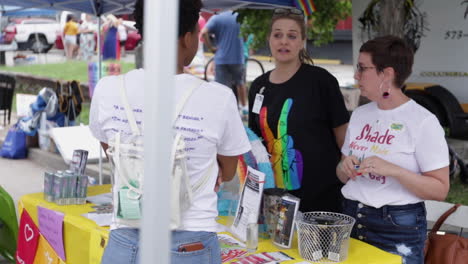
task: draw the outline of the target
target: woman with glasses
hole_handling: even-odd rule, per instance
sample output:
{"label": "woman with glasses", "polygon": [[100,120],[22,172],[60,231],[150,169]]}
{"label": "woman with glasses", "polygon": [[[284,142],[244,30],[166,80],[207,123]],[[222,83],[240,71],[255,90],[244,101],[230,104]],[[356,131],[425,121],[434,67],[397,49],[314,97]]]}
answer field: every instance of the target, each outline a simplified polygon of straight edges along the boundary
{"label": "woman with glasses", "polygon": [[368,41],[361,46],[355,77],[362,95],[368,98],[371,102],[358,108],[353,112],[342,149],[342,159],[337,168],[337,175],[345,185],[342,189],[344,200],[344,213],[356,218],[356,223],[353,228],[352,237],[356,238],[385,250],[402,256],[406,264],[422,264],[424,260],[423,250],[426,237],[426,212],[423,200],[444,200],[449,190],[449,157],[443,129],[434,115],[405,95],[402,88],[405,81],[411,73],[413,62],[413,51],[402,39],[392,36],[385,36]]}
{"label": "woman with glasses", "polygon": [[268,151],[271,155],[271,160],[274,172],[276,186],[285,190],[301,199],[300,208],[301,212],[314,211],[327,211],[340,212],[342,199],[340,191],[342,184],[336,177],[335,169],[340,159],[339,149],[342,145],[349,117],[337,80],[325,69],[312,65],[312,61],[305,50],[306,32],[304,17],[302,11],[295,9],[275,9],[270,26],[268,38],[270,51],[275,61],[275,68],[259,77],[252,83],[249,94],[249,126],[252,130],[263,138]]}

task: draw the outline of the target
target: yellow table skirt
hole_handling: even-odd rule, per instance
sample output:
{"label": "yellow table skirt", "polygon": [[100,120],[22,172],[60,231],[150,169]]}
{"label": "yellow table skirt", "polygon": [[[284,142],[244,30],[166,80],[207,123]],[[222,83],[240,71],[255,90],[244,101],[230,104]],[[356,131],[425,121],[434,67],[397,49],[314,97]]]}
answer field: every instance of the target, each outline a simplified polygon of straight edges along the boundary
{"label": "yellow table skirt", "polygon": [[[93,211],[92,204],[76,205],[59,205],[45,201],[43,197],[43,193],[35,193],[22,196],[19,201],[19,205],[18,209],[20,213],[24,208],[28,212],[35,223],[38,227],[38,206],[64,213],[63,233],[63,237],[66,260],[66,264],[73,264],[100,263],[105,244],[108,239],[109,227],[100,227],[93,221],[80,215]],[[112,189],[110,185],[102,185],[98,186],[93,186],[88,188],[88,196],[92,196],[108,192]]]}
{"label": "yellow table skirt", "polygon": [[[34,221],[38,226],[38,211],[37,206],[41,206],[53,210],[64,213],[65,214],[63,227],[64,243],[67,264],[99,264],[106,243],[108,239],[109,227],[100,227],[93,221],[80,215],[93,211],[92,204],[78,205],[68,205],[62,206],[45,201],[43,197],[43,193],[35,193],[22,196],[19,202],[19,211],[26,209]],[[351,239],[349,249],[348,257],[346,261],[339,263],[354,264],[402,264],[401,257],[393,254],[388,253],[370,245],[355,239]],[[297,245],[297,239],[293,239],[293,244],[291,249],[283,249],[276,246],[269,240],[260,239],[259,244],[258,252],[268,252],[281,251],[296,259],[291,261],[281,262],[286,264],[291,263],[295,263],[303,261],[300,257]],[[93,186],[88,188],[88,196],[97,195],[111,191],[111,185],[102,185],[100,186]],[[224,217],[220,217],[219,222],[225,225],[229,220]]]}

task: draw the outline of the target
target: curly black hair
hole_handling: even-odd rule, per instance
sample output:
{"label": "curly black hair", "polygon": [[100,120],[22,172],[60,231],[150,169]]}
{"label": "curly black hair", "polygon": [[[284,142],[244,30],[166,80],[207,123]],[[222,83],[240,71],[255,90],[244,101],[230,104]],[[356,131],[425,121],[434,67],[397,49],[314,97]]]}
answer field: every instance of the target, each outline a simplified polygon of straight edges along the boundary
{"label": "curly black hair", "polygon": [[[178,37],[182,37],[185,33],[194,31],[198,22],[200,10],[201,10],[202,4],[201,0],[179,0],[179,24]],[[136,23],[135,26],[138,30],[141,36],[143,37],[144,27],[144,0],[136,0],[133,15]]]}

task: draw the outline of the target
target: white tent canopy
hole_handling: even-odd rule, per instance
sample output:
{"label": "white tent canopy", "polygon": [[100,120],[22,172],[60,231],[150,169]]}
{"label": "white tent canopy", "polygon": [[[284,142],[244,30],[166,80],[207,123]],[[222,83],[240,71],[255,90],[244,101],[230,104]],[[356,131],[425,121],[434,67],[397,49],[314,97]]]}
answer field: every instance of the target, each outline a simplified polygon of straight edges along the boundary
{"label": "white tent canopy", "polygon": [[[144,57],[153,59],[146,59],[144,67],[147,72],[145,92],[144,134],[149,136],[144,137],[145,151],[145,201],[143,211],[144,216],[140,241],[142,251],[140,257],[140,263],[169,263],[169,220],[170,210],[168,197],[170,197],[169,178],[163,175],[170,175],[169,162],[172,138],[171,119],[174,106],[173,96],[174,78],[176,62],[176,48],[178,1],[174,0],[145,0],[145,42]],[[55,9],[75,11],[93,14],[97,16],[108,13],[120,14],[133,12],[134,0],[0,0],[0,5],[8,5],[19,6],[23,8],[34,8]],[[249,8],[264,8],[280,6],[294,6],[293,0],[202,0],[205,10],[216,11],[224,9]]]}

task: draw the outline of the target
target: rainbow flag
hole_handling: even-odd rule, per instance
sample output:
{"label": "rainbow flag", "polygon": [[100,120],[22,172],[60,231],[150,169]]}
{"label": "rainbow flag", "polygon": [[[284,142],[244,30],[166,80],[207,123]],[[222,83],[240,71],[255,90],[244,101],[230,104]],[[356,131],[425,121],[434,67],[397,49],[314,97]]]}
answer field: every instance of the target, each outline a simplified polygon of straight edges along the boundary
{"label": "rainbow flag", "polygon": [[303,10],[306,16],[310,16],[313,12],[316,12],[316,8],[314,2],[313,4],[313,0],[294,0],[294,4],[296,8]]}

